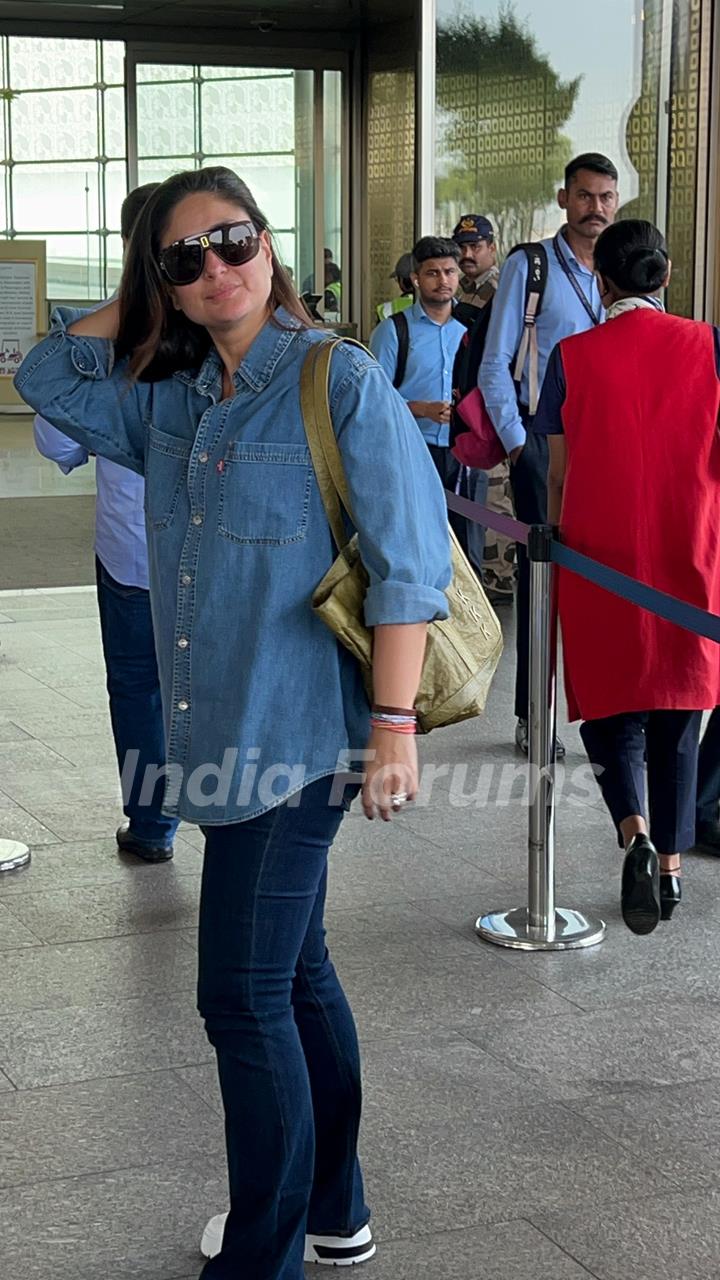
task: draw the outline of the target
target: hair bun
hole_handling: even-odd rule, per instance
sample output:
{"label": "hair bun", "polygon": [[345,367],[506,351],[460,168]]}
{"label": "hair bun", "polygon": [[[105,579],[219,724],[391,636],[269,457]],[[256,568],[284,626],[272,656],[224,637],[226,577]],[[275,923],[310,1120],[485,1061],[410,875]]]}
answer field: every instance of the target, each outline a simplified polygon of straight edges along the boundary
{"label": "hair bun", "polygon": [[662,249],[640,246],[631,250],[627,255],[624,265],[625,269],[623,273],[629,285],[643,292],[654,292],[662,287],[667,275],[668,267],[668,256]]}

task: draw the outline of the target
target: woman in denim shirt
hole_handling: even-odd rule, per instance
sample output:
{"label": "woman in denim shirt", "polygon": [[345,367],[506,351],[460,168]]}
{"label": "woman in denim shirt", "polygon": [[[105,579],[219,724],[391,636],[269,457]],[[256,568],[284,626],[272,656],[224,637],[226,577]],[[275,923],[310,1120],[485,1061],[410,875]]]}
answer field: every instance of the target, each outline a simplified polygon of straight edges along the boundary
{"label": "woman in denim shirt", "polygon": [[[414,735],[373,722],[356,664],[311,611],[311,594],[336,555],[307,446],[298,393],[303,360],[323,335],[312,329],[273,247],[267,224],[246,186],[228,169],[214,168],[172,176],[147,203],[130,242],[120,300],[69,324],[66,315],[26,359],[16,377],[17,390],[45,418],[90,449],[145,475],[151,592],[168,745],[167,812],[202,825],[206,840],[200,911],[199,1007],[217,1057],[226,1118],[231,1208],[220,1250],[202,1271],[206,1280],[301,1280],[306,1260],[347,1263],[374,1253],[356,1148],[360,1113],[360,1065],[353,1017],[325,947],[323,921],[328,851],[359,780],[344,787],[342,767],[367,760],[361,801],[366,815],[386,818],[418,789]],[[378,365],[357,347],[340,347],[332,357],[330,404],[369,582],[365,619],[374,629],[374,697],[406,722],[418,687],[428,621],[448,615],[444,591],[451,577],[443,492],[417,426]]]}

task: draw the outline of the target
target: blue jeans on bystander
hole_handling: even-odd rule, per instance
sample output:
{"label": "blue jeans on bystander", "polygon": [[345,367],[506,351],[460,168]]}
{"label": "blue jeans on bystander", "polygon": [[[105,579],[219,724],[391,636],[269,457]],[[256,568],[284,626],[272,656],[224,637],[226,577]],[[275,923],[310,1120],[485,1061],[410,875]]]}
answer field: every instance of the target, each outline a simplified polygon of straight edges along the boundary
{"label": "blue jeans on bystander", "polygon": [[161,811],[164,789],[162,777],[153,788],[148,803],[141,803],[142,786],[146,768],[161,768],[165,762],[165,742],[159,682],[149,592],[141,588],[121,584],[110,575],[100,561],[96,560],[97,590],[112,728],[121,777],[128,752],[138,751],[137,764],[131,774],[131,786],[124,785],[123,810],[129,821],[131,834],[140,842],[154,846],[171,845],[179,821],[163,816]]}

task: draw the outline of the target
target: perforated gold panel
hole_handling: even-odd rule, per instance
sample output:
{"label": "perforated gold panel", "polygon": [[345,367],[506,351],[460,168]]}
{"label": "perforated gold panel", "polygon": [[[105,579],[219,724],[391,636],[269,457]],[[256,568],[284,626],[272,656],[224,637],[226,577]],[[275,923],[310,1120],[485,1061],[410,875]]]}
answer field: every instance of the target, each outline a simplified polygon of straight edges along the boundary
{"label": "perforated gold panel", "polygon": [[368,332],[375,306],[394,295],[395,287],[389,276],[401,254],[411,249],[414,241],[415,168],[415,74],[410,70],[371,72],[368,82],[367,184],[368,254],[370,281],[368,314],[364,317],[364,333]]}
{"label": "perforated gold panel", "polygon": [[676,0],[673,9],[672,67],[670,109],[670,156],[668,190],[668,217],[667,236],[673,261],[673,275],[669,292],[669,306],[675,313],[693,315],[696,252],[700,247],[696,243],[697,191],[700,164],[706,163],[700,149],[700,112],[709,112],[709,103],[701,101],[701,93],[705,79],[702,65],[709,39],[709,22],[704,32],[703,13],[703,0]]}

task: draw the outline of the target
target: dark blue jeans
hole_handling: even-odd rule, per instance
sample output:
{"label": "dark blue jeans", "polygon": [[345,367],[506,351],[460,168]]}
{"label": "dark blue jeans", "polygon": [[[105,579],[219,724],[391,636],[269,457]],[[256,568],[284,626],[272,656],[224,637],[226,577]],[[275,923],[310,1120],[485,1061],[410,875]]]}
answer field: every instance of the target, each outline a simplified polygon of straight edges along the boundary
{"label": "dark blue jeans", "polygon": [[148,796],[141,796],[146,767],[159,770],[165,762],[165,741],[149,592],[141,588],[122,585],[96,560],[97,588],[102,640],[106,669],[111,721],[119,767],[122,777],[128,751],[138,751],[137,766],[129,773],[130,783],[123,779],[123,809],[135,838],[151,845],[170,845],[177,827],[177,821],[163,816],[161,810],[165,782],[160,778]]}
{"label": "dark blue jeans", "polygon": [[327,854],[345,813],[342,802],[329,803],[333,779],[326,778],[305,787],[298,807],[287,803],[244,823],[205,828],[206,846],[201,895],[198,1005],[216,1053],[224,1105],[230,1190],[230,1210],[221,1253],[203,1268],[203,1280],[303,1280],[304,1233],[352,1236],[369,1219],[356,1149],[361,1109],[360,1059],[354,1020],[326,947],[323,919],[327,878]]}

